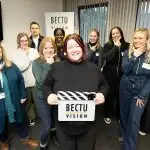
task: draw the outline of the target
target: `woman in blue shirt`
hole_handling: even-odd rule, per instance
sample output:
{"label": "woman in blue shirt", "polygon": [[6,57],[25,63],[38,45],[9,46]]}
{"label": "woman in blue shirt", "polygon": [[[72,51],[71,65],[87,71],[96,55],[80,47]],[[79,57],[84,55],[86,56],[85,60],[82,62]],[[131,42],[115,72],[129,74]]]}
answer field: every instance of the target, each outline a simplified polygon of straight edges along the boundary
{"label": "woman in blue shirt", "polygon": [[125,53],[123,58],[122,67],[124,74],[121,80],[120,85],[120,130],[121,136],[119,140],[123,141],[123,150],[135,150],[137,145],[138,134],[140,125],[141,116],[144,110],[145,106],[147,102],[150,91],[150,52],[147,47],[149,36],[148,30],[144,28],[142,28],[136,30],[133,39],[133,43],[130,47],[130,49],[126,52]]}
{"label": "woman in blue shirt", "polygon": [[36,148],[39,146],[39,142],[30,138],[28,134],[26,125],[25,124],[25,114],[24,105],[23,105],[26,100],[25,89],[24,80],[17,66],[7,59],[4,49],[0,44],[0,141],[1,149],[4,150],[9,150],[9,137],[7,131],[8,125],[7,127],[7,122],[11,123],[15,123],[17,132],[19,136],[21,139],[22,143],[32,148]]}

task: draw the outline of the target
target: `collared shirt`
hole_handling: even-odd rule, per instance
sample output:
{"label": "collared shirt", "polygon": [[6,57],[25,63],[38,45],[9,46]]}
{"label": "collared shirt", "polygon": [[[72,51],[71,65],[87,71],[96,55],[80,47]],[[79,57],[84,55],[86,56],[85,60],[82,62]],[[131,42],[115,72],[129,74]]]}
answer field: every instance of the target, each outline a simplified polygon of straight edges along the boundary
{"label": "collared shirt", "polygon": [[33,38],[33,42],[35,43],[35,49],[38,50],[38,48],[39,36],[35,38]]}

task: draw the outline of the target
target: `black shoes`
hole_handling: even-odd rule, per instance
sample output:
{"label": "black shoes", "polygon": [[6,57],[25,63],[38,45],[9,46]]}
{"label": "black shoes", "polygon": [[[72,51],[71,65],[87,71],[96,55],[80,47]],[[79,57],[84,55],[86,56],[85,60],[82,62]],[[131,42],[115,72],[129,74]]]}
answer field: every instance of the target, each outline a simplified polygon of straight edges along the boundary
{"label": "black shoes", "polygon": [[50,131],[50,136],[54,143],[54,144],[58,150],[61,150],[58,140],[56,135],[56,131]]}

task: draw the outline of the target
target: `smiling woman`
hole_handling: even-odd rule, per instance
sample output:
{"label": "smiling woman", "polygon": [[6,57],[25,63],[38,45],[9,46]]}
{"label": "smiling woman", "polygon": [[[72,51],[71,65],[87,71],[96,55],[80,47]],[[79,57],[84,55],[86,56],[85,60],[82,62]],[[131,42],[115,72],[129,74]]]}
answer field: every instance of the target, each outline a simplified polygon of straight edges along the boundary
{"label": "smiling woman", "polygon": [[7,132],[8,124],[9,122],[10,124],[15,123],[16,129],[16,130],[23,144],[27,145],[25,146],[30,146],[31,149],[39,147],[39,142],[30,138],[28,134],[28,130],[26,125],[25,108],[24,104],[27,99],[26,100],[26,95],[24,81],[20,71],[17,66],[7,59],[6,53],[3,47],[0,44],[0,145],[2,150],[9,150],[9,137]]}
{"label": "smiling woman", "polygon": [[63,49],[65,34],[65,32],[63,28],[56,28],[54,31],[55,43],[57,47],[58,53],[57,53],[59,58],[62,60],[66,59],[65,58]]}
{"label": "smiling woman", "polygon": [[47,37],[44,37],[40,44],[39,51],[40,57],[37,59],[33,61],[33,66],[32,68],[33,74],[36,80],[36,92],[37,102],[37,106],[40,116],[42,125],[40,137],[40,150],[45,149],[46,149],[48,141],[49,131],[51,127],[53,121],[52,118],[52,107],[48,105],[44,97],[42,90],[42,85],[45,79],[48,72],[51,68],[53,63],[58,62],[59,60],[59,59],[56,54],[57,54],[57,49],[55,43],[51,38]]}
{"label": "smiling woman", "polygon": [[148,97],[150,93],[150,64],[146,61],[150,58],[149,56],[150,52],[147,46],[148,46],[149,35],[148,30],[144,28],[140,28],[135,31],[132,45],[129,50],[124,53],[123,59],[122,66],[124,74],[121,80],[120,85],[120,128],[121,138],[124,139],[123,149],[126,150],[135,150],[137,145],[140,122],[141,116],[144,110],[148,100]]}
{"label": "smiling woman", "polygon": [[29,125],[31,126],[35,126],[36,120],[35,122],[36,118],[35,107],[35,103],[34,103],[36,99],[35,94],[35,79],[32,72],[32,64],[33,60],[34,60],[39,57],[39,54],[37,50],[33,48],[30,47],[30,39],[27,33],[22,32],[17,35],[17,43],[18,45],[17,50],[12,53],[12,61],[17,65],[21,72],[24,78],[27,95],[28,102],[26,106],[26,111],[29,121]]}
{"label": "smiling woman", "polygon": [[103,65],[102,58],[103,49],[99,42],[100,38],[99,40],[100,36],[99,31],[96,29],[91,29],[89,35],[89,42],[87,44],[88,53],[88,57],[89,61],[97,65],[98,65],[101,69]]}
{"label": "smiling woman", "polygon": [[[43,85],[43,90],[45,98],[47,98],[47,102],[51,105],[57,105],[59,104],[58,108],[58,112],[61,112],[62,115],[66,113],[68,118],[72,119],[75,117],[80,117],[81,121],[60,121],[64,119],[59,116],[57,117],[56,130],[57,137],[62,150],[92,150],[95,146],[96,138],[96,134],[95,121],[85,121],[86,115],[83,110],[82,114],[77,115],[78,112],[72,114],[72,110],[77,109],[79,110],[81,106],[83,106],[81,102],[77,100],[77,105],[72,104],[67,107],[68,112],[67,114],[66,109],[62,111],[59,102],[58,97],[61,90],[66,94],[67,91],[71,91],[68,93],[73,93],[73,96],[75,91],[78,91],[77,94],[80,92],[95,92],[96,96],[93,102],[94,110],[96,105],[104,103],[104,95],[106,95],[108,88],[107,84],[99,68],[95,65],[86,60],[87,57],[85,48],[84,43],[82,39],[79,35],[75,34],[71,34],[66,37],[64,44],[64,51],[66,54],[66,60],[62,61],[56,65],[52,67],[47,76],[45,81]],[[87,106],[88,113],[87,111],[87,115],[91,110]],[[94,112],[92,117],[95,118]],[[86,103],[85,106],[84,110],[86,110]],[[55,112],[57,115],[57,108]],[[83,114],[85,116],[79,116]],[[69,99],[68,101],[73,102]],[[71,107],[71,112],[69,111]],[[78,145],[78,147],[75,146]]]}
{"label": "smiling woman", "polygon": [[109,91],[107,95],[105,104],[104,105],[104,119],[105,123],[109,124],[111,123],[111,119],[114,113],[114,109],[115,111],[115,112],[117,120],[119,120],[119,88],[120,80],[122,76],[121,63],[122,65],[122,58],[125,51],[126,50],[129,48],[129,43],[128,43],[125,41],[123,32],[121,28],[117,26],[114,26],[110,31],[109,38],[109,42],[108,42],[104,45],[103,56],[103,61],[105,61],[105,64],[103,68],[103,72],[109,85]]}
{"label": "smiling woman", "polygon": [[67,59],[68,59],[73,62],[79,62],[83,61],[87,59],[87,55],[85,49],[85,45],[81,43],[83,43],[83,40],[79,35],[75,34],[71,34],[69,35],[68,35],[65,41],[64,46],[64,51],[66,54]]}

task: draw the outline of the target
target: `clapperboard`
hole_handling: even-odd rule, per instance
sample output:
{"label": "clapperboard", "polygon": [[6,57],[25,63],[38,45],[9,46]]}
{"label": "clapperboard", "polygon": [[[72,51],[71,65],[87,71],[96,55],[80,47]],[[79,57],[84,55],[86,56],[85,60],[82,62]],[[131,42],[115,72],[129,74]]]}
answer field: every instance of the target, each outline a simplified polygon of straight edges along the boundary
{"label": "clapperboard", "polygon": [[95,101],[96,93],[94,92],[81,92],[73,91],[75,92],[67,91],[59,91],[57,94],[59,100],[58,111],[58,120],[61,121],[94,121],[95,119]]}

